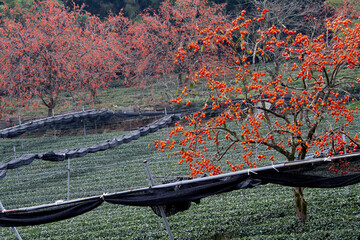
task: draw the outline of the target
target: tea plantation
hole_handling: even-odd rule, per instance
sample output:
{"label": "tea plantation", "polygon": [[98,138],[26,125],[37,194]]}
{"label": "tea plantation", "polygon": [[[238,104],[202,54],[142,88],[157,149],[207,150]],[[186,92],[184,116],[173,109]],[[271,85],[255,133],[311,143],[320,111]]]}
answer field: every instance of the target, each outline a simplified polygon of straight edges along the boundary
{"label": "tea plantation", "polygon": [[[250,189],[236,191],[203,199],[200,204],[193,204],[188,210],[167,218],[175,239],[328,239],[360,239],[360,184],[349,186],[347,194],[346,188],[324,189],[304,189],[308,204],[308,221],[301,223],[296,220],[292,188],[268,184]],[[88,155],[71,160],[70,199],[73,199],[143,187],[149,185],[143,161],[147,160],[158,185],[162,180],[189,175],[187,165],[177,165],[178,159],[156,150],[153,145],[153,139],[166,139],[169,129],[165,129],[113,149]],[[161,218],[157,217],[149,207],[133,207],[103,203],[100,207],[83,215],[63,221],[42,225],[16,228],[23,239],[169,239]],[[6,177],[0,181],[0,200],[6,209],[12,209],[49,203],[67,199],[67,162],[47,162],[36,159],[32,164],[8,171]],[[41,137],[30,134],[23,138],[11,139],[0,139],[1,163],[13,155],[14,145],[17,155],[86,146],[122,135],[124,131],[99,134],[89,134],[85,136],[65,136],[54,138],[51,134]],[[12,228],[0,228],[0,239],[16,239]],[[227,158],[239,158],[238,153],[234,152]],[[285,160],[280,157],[275,161],[280,162]]]}

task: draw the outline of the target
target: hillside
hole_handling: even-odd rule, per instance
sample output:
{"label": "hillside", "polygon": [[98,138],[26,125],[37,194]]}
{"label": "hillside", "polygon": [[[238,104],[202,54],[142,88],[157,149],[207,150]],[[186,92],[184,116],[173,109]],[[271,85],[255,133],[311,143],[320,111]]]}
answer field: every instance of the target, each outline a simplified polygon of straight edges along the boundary
{"label": "hillside", "polygon": [[[327,189],[304,189],[309,206],[309,220],[305,223],[300,223],[295,219],[292,188],[273,185],[267,185],[214,196],[203,199],[200,204],[192,204],[191,208],[168,218],[172,232],[176,239],[358,239],[359,233],[355,230],[360,228],[360,199],[358,184],[349,187],[348,192],[345,188]],[[70,199],[120,191],[147,186],[148,182],[143,162],[146,159],[158,185],[164,179],[171,179],[177,176],[188,176],[187,165],[177,165],[177,159],[154,149],[152,144],[153,140],[166,138],[169,129],[165,129],[114,149],[87,155],[84,157],[71,160],[70,183]],[[169,239],[161,220],[148,207],[133,207],[103,204],[98,209],[71,219],[49,224],[17,228],[23,239],[165,239]],[[1,201],[7,209],[50,203],[60,200],[65,200],[67,195],[67,162],[46,162],[39,160],[29,165],[10,171],[0,184]],[[15,146],[17,155],[24,153],[36,153],[90,145],[111,138],[120,136],[126,132],[117,132],[98,134],[89,134],[85,136],[58,136],[56,139],[50,134],[40,138],[28,136],[11,140],[1,139],[2,156],[10,157]],[[14,239],[14,234],[11,228],[0,228],[1,239]],[[236,152],[229,156],[229,160],[239,158]],[[278,157],[276,163],[284,160]]]}

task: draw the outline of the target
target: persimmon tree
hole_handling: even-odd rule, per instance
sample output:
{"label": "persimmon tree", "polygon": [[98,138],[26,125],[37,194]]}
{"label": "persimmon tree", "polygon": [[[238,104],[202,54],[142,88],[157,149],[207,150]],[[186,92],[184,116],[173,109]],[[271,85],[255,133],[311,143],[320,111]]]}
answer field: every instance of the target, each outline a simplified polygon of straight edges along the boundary
{"label": "persimmon tree", "polygon": [[[115,64],[113,64],[114,70],[116,70],[117,79],[124,85],[130,85],[132,75],[133,77],[135,54],[136,56],[135,50],[133,46],[133,42],[131,38],[131,33],[134,25],[133,21],[123,15],[125,14],[121,10],[117,15],[109,14],[101,23],[96,25],[96,30],[100,30],[102,40],[101,44],[105,46],[99,49],[108,49],[108,50],[112,56],[110,59],[115,59]],[[100,50],[98,53],[99,60],[104,57],[102,52]],[[89,43],[95,43],[94,41]],[[99,46],[96,43],[95,46]]]}
{"label": "persimmon tree", "polygon": [[127,55],[129,51],[129,47],[122,41],[124,36],[126,36],[126,31],[131,25],[131,21],[122,15],[121,11],[117,16],[110,16],[106,19],[102,21],[94,17],[88,17],[80,39],[78,41],[81,47],[82,55],[78,55],[78,59],[74,61],[78,75],[79,89],[85,93],[85,99],[92,101],[96,98],[99,89],[107,89],[108,84],[114,79],[118,78],[119,73],[123,74],[127,65]]}
{"label": "persimmon tree", "polygon": [[5,9],[10,13],[10,17],[3,18],[1,22],[0,45],[1,50],[0,57],[2,64],[0,68],[0,88],[6,89],[9,95],[14,100],[20,99],[26,101],[36,97],[47,107],[49,116],[57,105],[62,93],[86,90],[90,87],[90,92],[96,95],[96,89],[105,87],[114,75],[116,63],[107,39],[99,28],[102,24],[95,18],[89,15],[85,25],[78,22],[80,9],[68,10],[55,1],[39,1],[27,10],[19,8],[11,9]]}
{"label": "persimmon tree", "polygon": [[334,9],[334,15],[337,17],[341,16],[344,17],[351,18],[355,20],[359,17],[360,5],[360,4],[358,1],[352,0],[327,0],[326,3],[329,6]]}
{"label": "persimmon tree", "polygon": [[[284,28],[273,25],[266,29],[259,29],[256,33],[257,48],[245,41],[254,22],[266,21],[266,13],[270,10],[262,9],[259,17],[247,19],[244,12],[232,22],[232,27],[227,29],[220,26],[208,28],[201,39],[208,47],[229,48],[229,59],[233,59],[232,67],[234,75],[222,76],[230,70],[229,63],[214,68],[204,67],[199,70],[192,79],[193,84],[203,84],[209,89],[207,102],[203,108],[209,106],[220,113],[214,116],[205,111],[200,111],[186,118],[188,125],[178,124],[172,130],[167,141],[155,141],[158,150],[168,149],[180,157],[179,164],[186,162],[191,170],[191,177],[208,172],[212,175],[222,173],[221,161],[232,151],[242,151],[237,162],[225,162],[235,171],[244,167],[257,167],[257,162],[250,159],[255,155],[254,146],[261,145],[280,154],[288,161],[303,160],[310,151],[318,154],[329,147],[331,153],[341,152],[345,144],[355,149],[360,145],[357,134],[346,131],[348,125],[353,123],[353,111],[348,108],[348,103],[354,100],[345,88],[359,85],[360,80],[356,75],[359,62],[360,24],[351,24],[350,20],[340,18],[327,22],[327,27],[332,34],[331,42],[322,34],[315,38]],[[248,58],[248,54],[266,55],[266,52],[279,52],[285,62],[273,73],[266,68],[254,68]],[[296,218],[305,222],[307,215],[307,207],[302,188],[294,187]],[[265,152],[254,157],[260,161],[265,159],[274,160],[274,155]],[[185,87],[182,97],[176,98],[173,102],[185,101],[193,92],[188,92]],[[208,151],[210,144],[216,145],[216,152],[212,155]],[[189,51],[195,51],[198,46],[189,46]],[[180,134],[181,140],[177,141],[172,138]]]}
{"label": "persimmon tree", "polygon": [[[225,15],[222,13],[223,5],[210,5],[208,1],[204,0],[179,0],[173,1],[167,0],[162,2],[158,10],[148,10],[140,15],[141,20],[135,23],[132,29],[130,37],[133,50],[133,64],[134,68],[133,73],[133,77],[140,81],[150,81],[155,78],[159,78],[163,81],[168,81],[169,75],[176,75],[180,85],[187,81],[186,76],[196,68],[194,67],[209,60],[209,52],[200,50],[195,53],[191,52],[191,57],[174,65],[174,61],[178,61],[173,56],[174,51],[179,51],[178,55],[181,56],[181,51],[194,41],[199,33],[196,29],[202,29],[208,26],[214,26],[218,24],[224,25],[226,21]],[[216,56],[213,52],[211,56]]]}
{"label": "persimmon tree", "polygon": [[268,9],[269,11],[266,15],[266,19],[265,23],[269,25],[284,26],[289,29],[306,34],[310,37],[322,32],[325,28],[324,24],[324,20],[331,15],[332,11],[326,7],[324,0],[302,0],[296,1],[286,0],[282,1],[274,0],[263,0],[259,1],[255,0],[251,0],[250,3],[252,7],[250,12],[246,8],[247,15],[256,17],[258,8],[263,9]]}

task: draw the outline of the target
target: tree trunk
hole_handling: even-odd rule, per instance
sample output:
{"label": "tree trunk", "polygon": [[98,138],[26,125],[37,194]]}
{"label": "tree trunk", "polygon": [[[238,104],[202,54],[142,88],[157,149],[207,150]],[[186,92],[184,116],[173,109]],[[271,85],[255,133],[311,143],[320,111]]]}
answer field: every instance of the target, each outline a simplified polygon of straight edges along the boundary
{"label": "tree trunk", "polygon": [[178,83],[180,87],[182,87],[186,84],[183,82],[182,75],[180,72],[177,77],[178,79]]}
{"label": "tree trunk", "polygon": [[53,109],[55,108],[56,104],[56,98],[55,100],[52,96],[49,100],[49,102],[45,102],[47,101],[41,96],[40,97],[43,103],[48,109],[48,117],[52,117],[53,115]]}
{"label": "tree trunk", "polygon": [[52,117],[53,115],[54,109],[56,105],[54,100],[52,98],[51,101],[47,104],[48,110],[48,117]]}
{"label": "tree trunk", "polygon": [[48,117],[52,117],[53,115],[53,109],[55,108],[48,107]]}
{"label": "tree trunk", "polygon": [[301,187],[294,187],[294,196],[295,200],[296,216],[297,220],[304,222],[306,221],[307,215],[307,203],[304,197],[303,192],[303,188]]}

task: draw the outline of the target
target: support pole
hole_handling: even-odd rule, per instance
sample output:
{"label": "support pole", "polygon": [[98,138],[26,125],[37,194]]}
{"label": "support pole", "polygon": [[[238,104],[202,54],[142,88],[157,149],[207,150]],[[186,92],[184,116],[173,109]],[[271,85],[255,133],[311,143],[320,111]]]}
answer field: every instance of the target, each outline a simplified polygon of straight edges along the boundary
{"label": "support pole", "polygon": [[[86,131],[85,118],[81,121],[83,121],[83,128],[84,136],[86,136]],[[84,113],[84,107],[83,105],[82,110]]]}
{"label": "support pole", "polygon": [[[346,186],[346,193],[348,196],[349,192],[349,186]],[[346,141],[345,134],[343,134],[342,136],[344,143]],[[346,154],[347,153],[346,148],[346,144],[344,147],[344,154]]]}
{"label": "support pole", "polygon": [[[15,227],[12,227],[14,231],[16,236],[18,239],[18,240],[22,240],[22,239],[17,230]],[[1,211],[5,211],[5,209],[2,204],[0,200],[0,209]]]}
{"label": "support pole", "polygon": [[147,160],[144,160],[144,162],[146,170],[149,180],[149,186],[151,187],[155,185],[148,165]]}
{"label": "support pole", "polygon": [[[53,130],[54,140],[56,140],[56,129],[54,125]],[[52,117],[54,117],[54,108],[52,108]]]}
{"label": "support pole", "polygon": [[[23,139],[21,136],[21,146],[22,150],[24,147],[23,143]],[[19,114],[19,123],[20,127],[22,124],[21,120],[21,116]]]}
{"label": "support pole", "polygon": [[[171,232],[171,230],[167,220],[164,208],[165,207],[159,206],[158,207],[167,231],[170,240],[174,240],[173,236]],[[149,180],[149,185],[150,187],[154,186],[154,181],[151,174],[147,161],[148,160],[144,160],[144,162],[146,170]]]}
{"label": "support pole", "polygon": [[56,140],[56,128],[54,126],[53,131],[54,140]]}
{"label": "support pole", "polygon": [[86,130],[85,119],[83,119],[83,131],[85,137],[86,135]]}
{"label": "support pole", "polygon": [[[13,147],[14,154],[15,160],[17,158],[16,153],[16,148],[14,144]],[[19,178],[18,169],[16,168],[17,182],[18,185],[19,183]]]}
{"label": "support pole", "polygon": [[67,200],[71,199],[70,198],[70,170],[71,172],[70,165],[70,158],[68,158],[68,165],[67,174],[68,172],[67,176],[68,174],[67,178],[68,176],[67,181]]}

